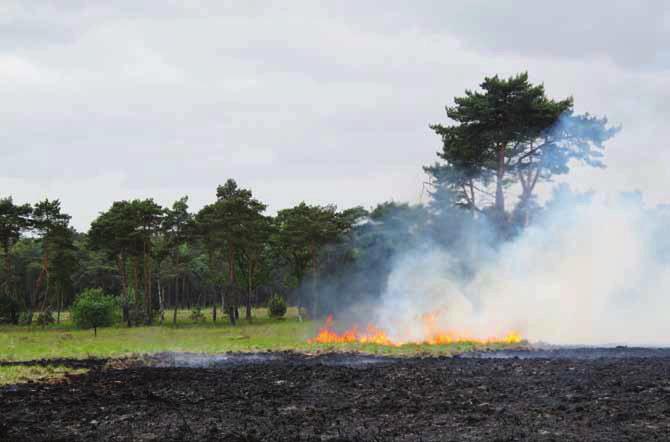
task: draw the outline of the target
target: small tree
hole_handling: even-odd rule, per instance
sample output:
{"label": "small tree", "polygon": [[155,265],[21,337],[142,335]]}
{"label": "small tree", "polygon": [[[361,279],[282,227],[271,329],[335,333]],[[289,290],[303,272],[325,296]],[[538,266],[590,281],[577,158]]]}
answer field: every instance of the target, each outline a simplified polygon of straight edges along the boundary
{"label": "small tree", "polygon": [[287,306],[285,300],[280,295],[274,294],[270,299],[268,303],[268,313],[271,318],[281,318],[285,315],[287,310]]}
{"label": "small tree", "polygon": [[0,324],[5,323],[18,324],[20,315],[22,311],[22,307],[19,303],[14,297],[7,295],[0,295]]}
{"label": "small tree", "polygon": [[101,289],[88,289],[77,296],[71,310],[73,321],[76,326],[83,329],[94,328],[94,335],[97,336],[97,328],[111,325],[118,319],[119,305],[116,298],[105,294]]}

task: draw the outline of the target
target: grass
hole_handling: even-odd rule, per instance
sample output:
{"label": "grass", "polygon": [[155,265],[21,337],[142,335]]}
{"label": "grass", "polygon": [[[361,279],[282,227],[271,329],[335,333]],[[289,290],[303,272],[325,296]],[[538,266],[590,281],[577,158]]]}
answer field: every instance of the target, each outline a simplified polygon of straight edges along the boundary
{"label": "grass", "polygon": [[318,324],[309,321],[299,322],[296,310],[292,309],[284,320],[270,320],[264,311],[256,311],[254,322],[248,323],[243,319],[234,327],[220,317],[215,324],[211,319],[211,312],[206,312],[205,322],[194,322],[189,319],[190,311],[179,311],[177,328],[172,326],[171,319],[162,326],[135,327],[129,328],[122,326],[98,329],[97,337],[93,335],[93,330],[78,330],[66,318],[61,324],[44,327],[36,326],[0,326],[0,360],[19,361],[47,358],[117,357],[166,351],[184,351],[213,353],[231,351],[294,350],[308,350],[311,346],[306,341],[318,329]]}
{"label": "grass", "polygon": [[0,366],[0,385],[16,384],[34,381],[43,381],[60,379],[65,377],[66,375],[87,373],[87,369],[77,369],[61,366]]}
{"label": "grass", "polygon": [[[73,326],[67,313],[61,314],[61,323],[48,326],[0,326],[0,361],[25,361],[37,359],[107,357],[111,358],[168,351],[181,351],[210,353],[290,350],[308,352],[337,351],[351,351],[394,356],[449,355],[478,348],[477,344],[465,343],[445,345],[429,345],[413,344],[394,347],[371,344],[311,344],[306,341],[315,335],[322,323],[298,320],[296,308],[290,308],[286,318],[280,320],[268,318],[266,309],[255,309],[252,324],[241,318],[237,326],[232,326],[221,315],[215,324],[211,319],[211,311],[202,310],[206,321],[198,322],[190,321],[190,311],[184,310],[178,311],[177,327],[172,326],[172,311],[166,317],[166,324],[162,325],[128,328],[121,325],[115,327],[98,329],[98,336],[94,337],[92,330],[79,330]],[[49,375],[49,367],[0,367],[0,384],[15,381],[22,378],[33,379]]]}

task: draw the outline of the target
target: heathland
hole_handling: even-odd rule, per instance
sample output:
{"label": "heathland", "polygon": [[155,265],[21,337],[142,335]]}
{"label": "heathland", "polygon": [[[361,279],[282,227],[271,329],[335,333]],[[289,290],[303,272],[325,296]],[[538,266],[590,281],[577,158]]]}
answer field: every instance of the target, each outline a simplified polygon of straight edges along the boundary
{"label": "heathland", "polygon": [[[480,344],[473,342],[464,342],[440,345],[410,344],[399,346],[380,345],[369,343],[331,343],[325,344],[309,342],[323,325],[322,321],[299,320],[297,313],[297,308],[288,308],[286,317],[279,319],[269,318],[265,308],[254,309],[251,323],[244,320],[233,326],[225,318],[213,323],[210,312],[204,313],[204,317],[197,321],[190,318],[191,312],[186,310],[178,311],[176,327],[170,321],[162,325],[127,327],[120,324],[98,330],[96,337],[91,330],[78,329],[72,323],[68,313],[64,313],[60,324],[23,326],[5,325],[0,327],[0,384],[5,384],[60,376],[73,370],[58,366],[58,359],[116,358],[134,358],[143,355],[161,352],[191,352],[212,354],[230,352],[298,351],[306,353],[341,352],[353,351],[372,354],[402,356],[431,355],[450,355],[478,348],[500,347],[505,344]],[[54,365],[44,367],[11,365],[12,362],[39,360],[43,359],[54,360]]]}

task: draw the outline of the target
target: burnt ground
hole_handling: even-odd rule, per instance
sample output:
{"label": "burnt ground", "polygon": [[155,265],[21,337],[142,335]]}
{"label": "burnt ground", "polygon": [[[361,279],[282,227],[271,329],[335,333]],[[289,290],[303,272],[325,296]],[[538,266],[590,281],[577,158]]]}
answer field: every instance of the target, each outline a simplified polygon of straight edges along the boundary
{"label": "burnt ground", "polygon": [[238,441],[273,440],[427,440],[581,440],[670,440],[670,351],[598,350],[581,349],[568,351],[489,355],[481,353],[458,358],[395,359],[339,354],[314,357],[294,354],[264,354],[239,357],[228,355],[206,358],[196,355],[158,355],[141,364],[130,362],[103,364],[100,360],[72,363],[78,367],[89,364],[90,372],[51,383],[34,383],[0,388],[0,440],[97,440],[140,441],[215,440]]}

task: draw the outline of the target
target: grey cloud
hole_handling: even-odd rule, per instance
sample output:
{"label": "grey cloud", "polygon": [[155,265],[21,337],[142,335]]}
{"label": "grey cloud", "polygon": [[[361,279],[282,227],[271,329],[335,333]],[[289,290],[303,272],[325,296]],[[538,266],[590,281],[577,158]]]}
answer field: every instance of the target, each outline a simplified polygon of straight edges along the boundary
{"label": "grey cloud", "polygon": [[407,1],[391,0],[381,8],[369,2],[339,2],[330,5],[332,14],[345,20],[358,21],[360,26],[372,25],[389,34],[406,28],[437,33],[451,33],[462,41],[464,45],[491,54],[505,53],[531,56],[587,59],[591,57],[604,57],[629,68],[670,68],[670,62],[667,44],[670,39],[670,5],[662,0],[632,2],[624,0],[599,1],[566,0],[561,2],[530,0],[474,0],[465,2],[430,0]]}
{"label": "grey cloud", "polygon": [[[215,186],[230,176],[251,187],[275,209],[304,200],[338,205],[371,204],[390,198],[418,200],[423,179],[420,166],[434,161],[439,142],[427,125],[445,120],[444,106],[465,89],[476,87],[484,75],[529,70],[533,81],[544,81],[550,94],[560,96],[575,95],[578,110],[608,114],[615,123],[624,123],[624,134],[609,149],[607,175],[581,174],[578,179],[586,186],[640,183],[643,190],[661,187],[632,171],[644,168],[634,140],[644,139],[647,156],[662,164],[670,134],[666,126],[670,85],[662,64],[667,36],[667,7],[657,1],[633,8],[621,2],[608,2],[606,7],[584,2],[385,2],[383,8],[376,2],[174,2],[126,0],[110,3],[75,1],[53,2],[50,7],[27,7],[29,1],[0,6],[0,185],[0,194],[12,193],[19,201],[54,191],[75,214],[77,227],[82,228],[113,199],[154,195],[164,203],[189,192],[195,208],[213,198]],[[100,187],[100,196],[90,189]]]}

